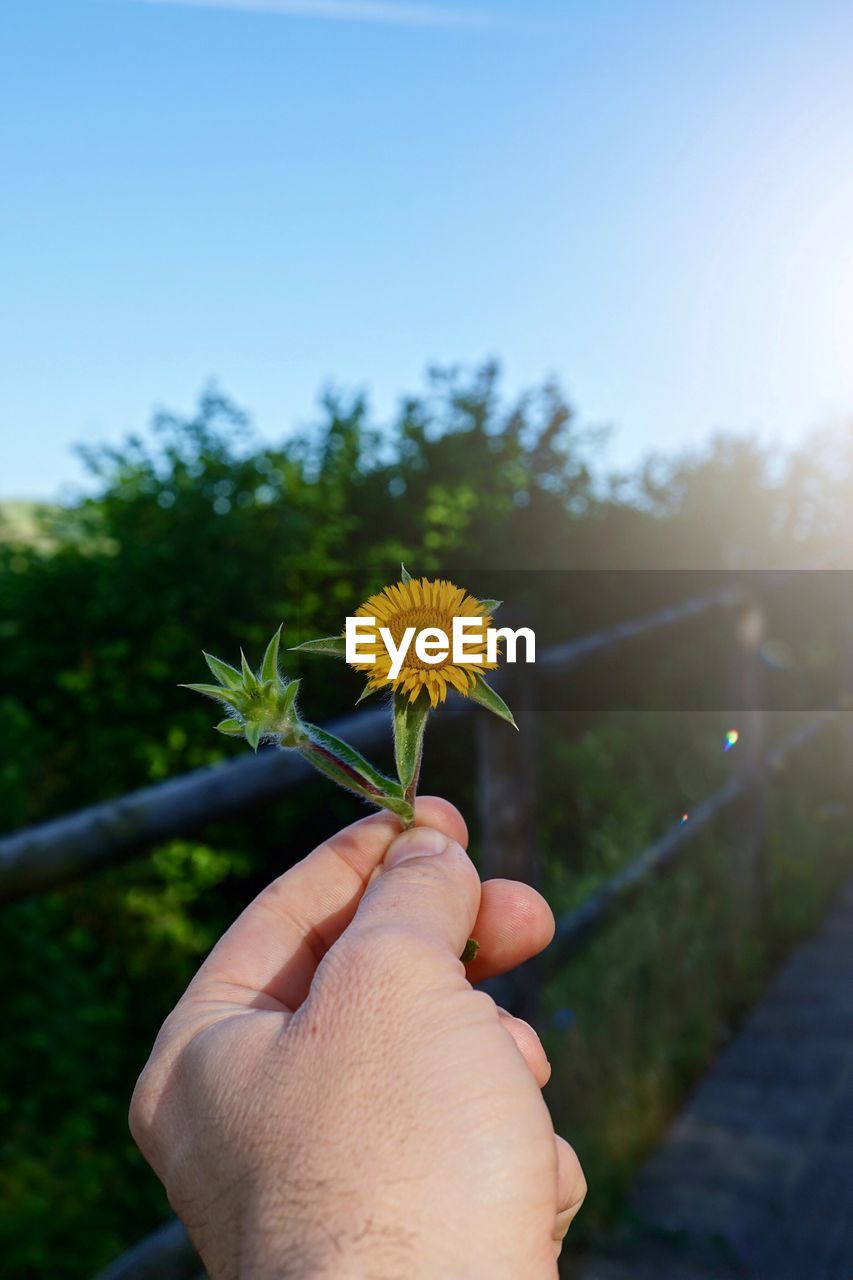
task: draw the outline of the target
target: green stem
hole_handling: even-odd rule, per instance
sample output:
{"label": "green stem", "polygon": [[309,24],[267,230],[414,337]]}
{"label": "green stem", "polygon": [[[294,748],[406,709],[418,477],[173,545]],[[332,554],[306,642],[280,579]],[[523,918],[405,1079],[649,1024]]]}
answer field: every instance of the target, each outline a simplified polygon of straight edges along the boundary
{"label": "green stem", "polygon": [[349,745],[315,726],[303,723],[293,743],[296,750],[316,769],[343,787],[356,793],[379,807],[387,809],[396,814],[404,824],[411,825],[413,810],[400,791],[399,783],[393,783],[378,772]]}
{"label": "green stem", "polygon": [[423,756],[423,735],[419,742],[413,776],[411,781],[405,790],[405,798],[411,809],[411,817],[403,823],[404,829],[409,829],[414,825],[415,815],[415,804]]}

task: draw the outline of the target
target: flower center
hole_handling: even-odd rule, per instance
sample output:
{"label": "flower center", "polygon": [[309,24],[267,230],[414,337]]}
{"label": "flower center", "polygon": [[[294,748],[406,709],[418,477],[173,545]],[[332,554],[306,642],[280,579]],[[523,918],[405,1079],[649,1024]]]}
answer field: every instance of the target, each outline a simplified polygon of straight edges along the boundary
{"label": "flower center", "polygon": [[[425,670],[440,670],[443,665],[452,663],[452,617],[439,609],[427,606],[420,606],[401,612],[383,623],[390,631],[396,647],[402,642],[406,628],[415,627],[416,631],[408,650],[404,662],[404,667]],[[425,663],[415,652],[415,642],[419,633],[428,628],[439,628],[448,638],[448,656],[444,663]]]}

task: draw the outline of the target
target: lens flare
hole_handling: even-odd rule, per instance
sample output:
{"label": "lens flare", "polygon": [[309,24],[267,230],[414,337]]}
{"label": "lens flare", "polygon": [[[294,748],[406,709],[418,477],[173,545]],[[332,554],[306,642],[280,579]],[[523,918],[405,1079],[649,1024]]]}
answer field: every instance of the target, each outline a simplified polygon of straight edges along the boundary
{"label": "lens flare", "polygon": [[739,739],[739,733],[737,729],[730,729],[725,735],[723,750],[726,752],[730,751],[737,743]]}

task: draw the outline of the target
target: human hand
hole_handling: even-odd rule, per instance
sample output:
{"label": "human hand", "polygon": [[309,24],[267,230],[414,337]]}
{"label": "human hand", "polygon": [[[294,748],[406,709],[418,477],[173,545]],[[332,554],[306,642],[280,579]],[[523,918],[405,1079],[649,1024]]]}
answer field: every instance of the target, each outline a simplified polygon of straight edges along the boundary
{"label": "human hand", "polygon": [[[482,883],[465,851],[467,831],[458,811],[440,799],[417,800],[415,827],[401,835],[396,818],[381,812],[347,827],[281,876],[252,902],[217,944],[164,1024],[134,1093],[130,1113],[132,1135],[160,1178],[214,1280],[319,1280],[328,1276],[377,1280],[552,1280],[563,1237],[586,1192],[576,1155],[554,1129],[540,1090],[551,1073],[537,1033],[469,985],[514,967],[546,946],[553,936],[554,920],[545,900],[528,885],[500,879]],[[481,942],[481,953],[466,969],[458,958],[471,935]]]}

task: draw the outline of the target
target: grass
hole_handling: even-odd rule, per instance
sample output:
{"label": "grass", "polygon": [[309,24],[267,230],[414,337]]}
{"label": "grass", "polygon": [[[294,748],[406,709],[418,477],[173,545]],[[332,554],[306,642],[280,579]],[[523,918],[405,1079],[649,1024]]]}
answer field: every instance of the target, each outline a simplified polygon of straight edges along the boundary
{"label": "grass", "polygon": [[[786,954],[814,929],[852,865],[846,829],[850,814],[839,763],[842,754],[836,736],[830,731],[790,765],[771,788],[764,846],[766,885],[762,914],[748,921],[733,897],[732,851],[737,849],[736,815],[698,837],[683,865],[665,881],[650,885],[633,907],[575,960],[551,976],[541,989],[539,1022],[553,1073],[545,1093],[556,1127],[578,1150],[590,1187],[588,1199],[572,1230],[573,1253],[613,1230],[622,1216],[626,1191],[642,1160],[654,1147],[687,1094],[727,1039],[732,1035]],[[567,1024],[561,1031],[551,1023],[558,1010]]]}

